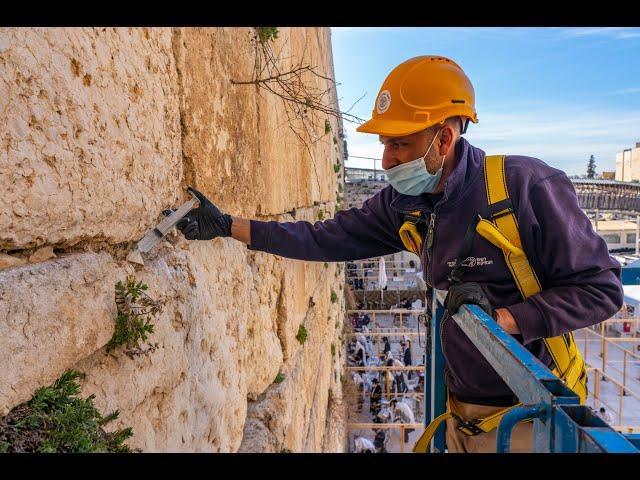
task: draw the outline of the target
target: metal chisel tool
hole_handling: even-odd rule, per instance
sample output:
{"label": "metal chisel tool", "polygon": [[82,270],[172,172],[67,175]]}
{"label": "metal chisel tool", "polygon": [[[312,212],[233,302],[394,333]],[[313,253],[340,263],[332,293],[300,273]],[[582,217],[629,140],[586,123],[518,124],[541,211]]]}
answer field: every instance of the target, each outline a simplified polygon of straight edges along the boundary
{"label": "metal chisel tool", "polygon": [[199,202],[197,198],[193,193],[189,192],[193,197],[164,219],[156,226],[147,233],[137,244],[137,250],[145,253],[149,251],[183,218],[187,215],[187,213],[197,206]]}

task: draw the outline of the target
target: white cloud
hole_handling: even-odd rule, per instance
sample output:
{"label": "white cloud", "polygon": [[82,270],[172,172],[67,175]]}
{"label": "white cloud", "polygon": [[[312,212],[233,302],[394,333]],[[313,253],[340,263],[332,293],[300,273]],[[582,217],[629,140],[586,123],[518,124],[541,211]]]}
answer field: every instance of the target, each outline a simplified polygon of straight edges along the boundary
{"label": "white cloud", "polygon": [[493,112],[489,111],[484,114],[479,125],[471,127],[467,137],[471,142],[487,151],[525,155],[537,157],[570,174],[583,173],[589,155],[594,154],[600,170],[615,170],[615,154],[635,143],[639,138],[640,111],[622,112],[604,110],[592,107],[578,107],[570,105],[560,105],[552,108],[533,109],[521,114]]}
{"label": "white cloud", "polygon": [[[471,124],[466,138],[469,142],[490,154],[499,153],[525,155],[539,158],[549,164],[570,174],[581,174],[585,171],[588,158],[592,154],[596,156],[597,171],[608,170],[615,170],[615,154],[635,144],[640,138],[640,111],[621,112],[604,110],[596,107],[580,107],[573,105],[552,105],[545,103],[525,110],[520,113],[498,109],[484,111],[480,117],[480,123],[476,125]],[[381,158],[383,149],[375,135],[355,133],[355,126],[346,127],[349,155]],[[372,161],[361,160],[357,166],[367,163],[370,168]],[[355,166],[356,158],[348,162],[348,166]]]}
{"label": "white cloud", "polygon": [[573,28],[563,29],[559,32],[561,37],[568,38],[590,36],[607,36],[616,39],[622,39],[640,37],[640,29],[629,27],[596,27],[594,28]]}
{"label": "white cloud", "polygon": [[640,87],[634,87],[632,88],[628,88],[614,91],[605,93],[602,95],[624,95],[631,94],[640,93]]}

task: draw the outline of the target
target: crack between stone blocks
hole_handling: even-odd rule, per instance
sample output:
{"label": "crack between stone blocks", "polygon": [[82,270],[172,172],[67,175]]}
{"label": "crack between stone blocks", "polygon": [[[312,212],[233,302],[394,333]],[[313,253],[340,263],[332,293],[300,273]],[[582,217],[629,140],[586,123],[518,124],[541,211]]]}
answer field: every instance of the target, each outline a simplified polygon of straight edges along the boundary
{"label": "crack between stone blocks", "polygon": [[190,186],[195,186],[196,174],[193,159],[186,154],[185,149],[185,139],[187,135],[185,122],[186,118],[185,105],[186,101],[185,94],[184,75],[180,65],[180,53],[183,46],[183,30],[179,27],[172,27],[172,49],[178,84],[178,102],[180,122],[180,149],[182,158],[183,170],[183,181]]}
{"label": "crack between stone blocks", "polygon": [[282,326],[284,322],[284,318],[281,318],[281,310],[283,309],[284,299],[285,275],[283,274],[281,278],[280,285],[280,289],[278,297],[276,304],[276,313],[278,317],[276,321],[276,332],[280,345],[281,350],[283,354],[283,363],[285,363],[287,359],[285,356],[285,340],[284,342],[285,334],[284,329]]}

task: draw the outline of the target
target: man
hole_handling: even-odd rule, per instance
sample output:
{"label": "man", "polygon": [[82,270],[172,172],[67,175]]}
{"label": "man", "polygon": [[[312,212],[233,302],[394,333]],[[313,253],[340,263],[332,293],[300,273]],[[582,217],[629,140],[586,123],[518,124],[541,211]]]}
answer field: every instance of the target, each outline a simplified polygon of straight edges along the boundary
{"label": "man", "polygon": [[365,437],[356,437],[354,442],[355,446],[355,453],[376,453],[376,448],[373,442]]}
{"label": "man", "polygon": [[357,412],[361,412],[364,400],[365,387],[365,383],[363,377],[358,372],[353,372],[352,376],[354,383],[356,387],[357,395]]}
{"label": "man", "polygon": [[385,431],[381,429],[377,430],[374,429],[375,433],[374,442],[376,449],[376,453],[387,453],[386,446],[386,435]]}
{"label": "man", "polygon": [[360,342],[356,340],[355,345],[355,354],[349,358],[355,363],[355,366],[361,367],[365,366],[366,359],[366,355],[364,346]]}
{"label": "man", "polygon": [[384,344],[383,352],[382,352],[385,358],[386,358],[387,355],[391,350],[390,342],[388,337],[385,336],[381,338]]}
{"label": "man", "polygon": [[[390,407],[393,413],[394,422],[398,423],[411,424],[415,423],[415,420],[413,412],[411,408],[408,404],[403,401],[398,401],[395,399],[391,399],[390,403]],[[415,430],[415,429],[408,427],[404,429],[404,441],[406,444],[409,440],[409,434]]]}
{"label": "man", "polygon": [[373,378],[372,383],[373,387],[370,394],[370,412],[374,419],[375,419],[380,411],[381,405],[382,393],[382,389],[377,378]]}
{"label": "man", "polygon": [[[574,188],[565,174],[537,159],[523,156],[506,156],[500,185],[508,192],[507,215],[516,217],[522,248],[540,284],[541,291],[525,299],[508,266],[502,250],[478,234],[464,242],[469,226],[490,209],[487,185],[498,177],[483,175],[489,163],[484,151],[468,143],[462,136],[470,122],[478,123],[473,86],[461,68],[453,61],[439,56],[421,56],[404,61],[387,76],[378,94],[371,119],[356,130],[377,135],[384,146],[382,166],[391,184],[356,208],[338,212],[334,218],[313,224],[304,221],[283,223],[246,220],[225,215],[198,191],[202,203],[179,226],[187,238],[205,240],[221,236],[232,236],[254,249],[287,257],[313,261],[344,261],[376,257],[404,250],[416,251],[420,256],[428,287],[449,290],[445,309],[453,315],[463,303],[477,303],[549,368],[554,364],[543,340],[603,321],[618,311],[623,301],[619,264],[609,256],[605,242],[595,232],[578,203]],[[453,417],[446,420],[446,439],[449,452],[495,451],[496,429],[480,433],[463,429],[475,419],[487,418],[518,402],[513,393],[449,315],[444,318],[440,337],[446,362],[446,380]],[[512,435],[512,451],[528,451],[531,447],[532,422],[517,424]],[[416,234],[404,227],[413,218]],[[465,266],[463,270],[452,277],[452,268]],[[491,210],[491,220],[502,212]],[[462,255],[464,245],[468,255]]]}
{"label": "man", "polygon": [[407,366],[411,366],[412,362],[410,346],[409,346],[403,341],[402,340],[401,346],[403,357],[404,365]]}
{"label": "man", "polygon": [[[403,361],[405,366],[411,366],[412,364],[411,350],[409,346],[403,341],[402,340],[401,347],[403,357]],[[412,377],[412,371],[408,371],[407,376],[410,380]]]}

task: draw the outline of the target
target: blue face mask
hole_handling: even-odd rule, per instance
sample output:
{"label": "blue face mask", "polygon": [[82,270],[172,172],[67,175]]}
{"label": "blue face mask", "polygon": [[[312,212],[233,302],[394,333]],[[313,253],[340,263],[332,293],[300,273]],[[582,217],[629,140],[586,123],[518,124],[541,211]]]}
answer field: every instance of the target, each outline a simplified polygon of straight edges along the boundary
{"label": "blue face mask", "polygon": [[426,168],[424,160],[431,148],[438,134],[436,134],[425,154],[421,157],[415,160],[398,165],[390,169],[385,171],[390,184],[399,192],[406,195],[418,196],[424,193],[430,193],[434,191],[440,180],[443,172],[444,156],[441,167],[435,174],[430,174]]}

